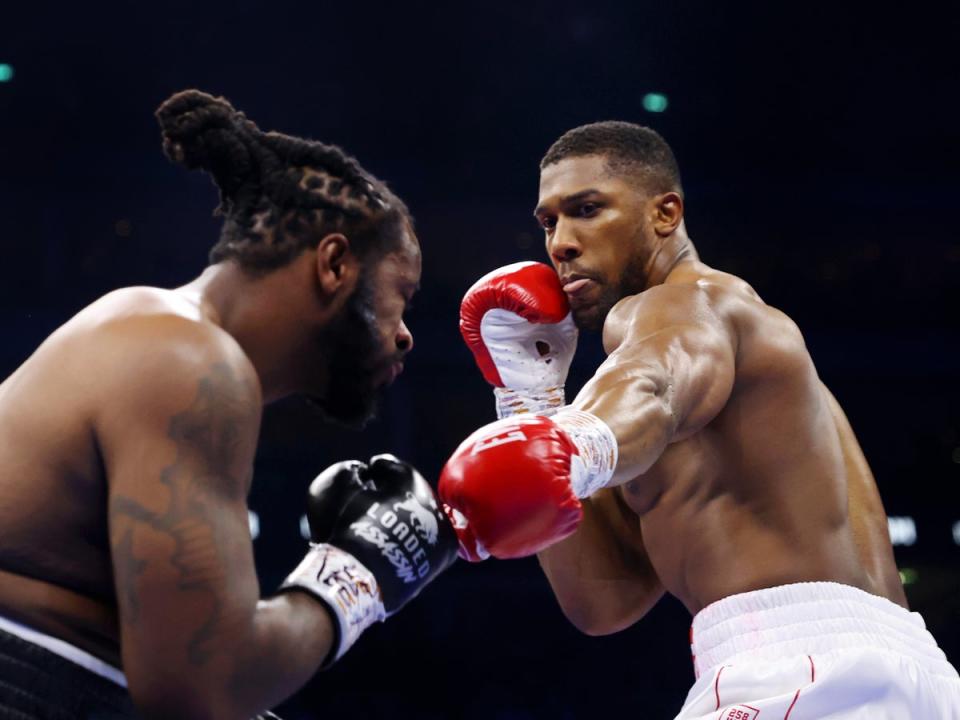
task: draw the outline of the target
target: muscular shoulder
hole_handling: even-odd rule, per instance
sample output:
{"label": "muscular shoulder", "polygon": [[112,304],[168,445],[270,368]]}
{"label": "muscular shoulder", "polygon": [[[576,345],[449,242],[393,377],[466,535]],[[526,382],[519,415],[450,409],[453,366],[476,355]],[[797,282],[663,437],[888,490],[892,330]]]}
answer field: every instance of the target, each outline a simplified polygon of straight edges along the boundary
{"label": "muscular shoulder", "polygon": [[714,329],[728,334],[737,328],[733,317],[746,305],[762,305],[758,295],[744,282],[735,277],[713,271],[705,271],[687,273],[666,283],[652,287],[641,293],[622,299],[610,312],[604,325],[604,343],[608,351],[629,337],[637,339],[667,327],[687,327],[703,330]]}
{"label": "muscular shoulder", "polygon": [[219,416],[231,416],[241,422],[246,435],[257,431],[262,400],[258,378],[252,364],[237,342],[223,329],[203,317],[196,307],[175,293],[147,288],[132,288],[107,295],[78,316],[74,344],[85,357],[93,375],[89,378],[93,420],[99,433],[123,437],[135,426],[162,425],[186,408],[204,404],[208,413]]}
{"label": "muscular shoulder", "polygon": [[609,350],[629,338],[638,339],[666,327],[686,327],[694,334],[710,335],[721,339],[734,350],[737,368],[743,365],[761,367],[766,362],[781,362],[785,355],[803,360],[807,358],[806,347],[798,327],[786,314],[764,302],[752,287],[742,279],[713,269],[698,263],[692,268],[671,276],[667,282],[622,300],[611,310],[604,328],[604,344]]}
{"label": "muscular shoulder", "polygon": [[730,326],[737,339],[736,364],[740,381],[752,377],[763,378],[772,375],[807,376],[813,368],[802,333],[797,325],[786,313],[764,302],[756,292],[743,279],[709,268],[698,281],[712,310]]}
{"label": "muscular shoulder", "polygon": [[809,357],[803,336],[798,326],[786,313],[764,302],[756,292],[743,280],[728,274],[715,271],[701,283],[711,298],[712,307],[733,327],[738,340],[738,366],[742,371],[772,369],[786,370],[809,364]]}
{"label": "muscular shoulder", "polygon": [[191,364],[218,361],[233,365],[237,371],[254,371],[248,359],[234,339],[201,312],[199,305],[178,292],[150,287],[132,287],[115,291],[104,296],[83,310],[66,327],[77,344],[89,345],[92,355],[97,351],[114,359],[122,377],[124,369],[137,370],[135,360],[147,363],[155,370],[170,366],[182,370]]}

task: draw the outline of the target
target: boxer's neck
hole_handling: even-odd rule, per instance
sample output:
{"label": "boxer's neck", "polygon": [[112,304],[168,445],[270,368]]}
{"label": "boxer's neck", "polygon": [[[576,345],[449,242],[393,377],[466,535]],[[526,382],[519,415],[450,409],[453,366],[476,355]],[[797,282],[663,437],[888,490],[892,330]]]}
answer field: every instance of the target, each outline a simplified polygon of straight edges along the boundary
{"label": "boxer's neck", "polygon": [[[324,324],[326,313],[317,309],[314,299],[313,264],[297,259],[287,265],[261,274],[249,273],[232,260],[210,265],[198,278],[175,291],[198,304],[203,318],[223,329],[235,339],[252,363],[259,377],[265,403],[300,391],[299,380],[301,374],[299,348],[303,345],[305,329],[312,317],[318,326]],[[318,369],[314,367],[309,370],[315,375]]]}
{"label": "boxer's neck", "polygon": [[681,222],[675,231],[663,238],[658,238],[649,255],[644,265],[645,290],[664,283],[669,275],[680,265],[697,262],[699,258],[695,248],[686,231],[685,223]]}

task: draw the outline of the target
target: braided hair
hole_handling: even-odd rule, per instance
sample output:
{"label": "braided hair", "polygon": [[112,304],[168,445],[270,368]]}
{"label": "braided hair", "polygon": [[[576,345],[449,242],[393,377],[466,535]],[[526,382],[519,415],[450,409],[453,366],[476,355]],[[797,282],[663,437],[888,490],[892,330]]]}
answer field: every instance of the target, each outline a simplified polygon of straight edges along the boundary
{"label": "braided hair", "polygon": [[329,233],[340,232],[350,239],[352,251],[362,259],[372,253],[381,254],[397,248],[411,219],[406,206],[387,187],[336,146],[273,132],[263,132],[225,99],[194,90],[180,91],[163,102],[155,113],[162,131],[164,152],[171,161],[190,169],[201,169],[211,176],[219,191],[220,203],[215,212],[225,217],[220,238],[209,254],[211,264],[233,258],[250,272],[265,272],[285,265]]}

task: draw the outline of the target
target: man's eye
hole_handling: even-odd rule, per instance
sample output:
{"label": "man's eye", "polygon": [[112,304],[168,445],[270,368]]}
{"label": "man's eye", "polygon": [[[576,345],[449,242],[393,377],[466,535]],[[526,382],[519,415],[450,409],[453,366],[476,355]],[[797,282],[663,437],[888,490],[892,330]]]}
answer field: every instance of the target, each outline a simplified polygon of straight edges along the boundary
{"label": "man's eye", "polygon": [[548,216],[542,216],[538,221],[540,226],[545,230],[549,230],[554,228],[556,224],[556,218]]}
{"label": "man's eye", "polygon": [[579,213],[581,217],[590,217],[594,215],[601,207],[596,203],[588,202],[581,205],[579,209]]}

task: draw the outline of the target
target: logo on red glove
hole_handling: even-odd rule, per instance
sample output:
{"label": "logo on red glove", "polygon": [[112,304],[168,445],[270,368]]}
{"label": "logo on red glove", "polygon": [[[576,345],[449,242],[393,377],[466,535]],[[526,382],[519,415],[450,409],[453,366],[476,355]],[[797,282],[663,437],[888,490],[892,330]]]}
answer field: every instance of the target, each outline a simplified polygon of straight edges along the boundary
{"label": "logo on red glove", "polygon": [[475,455],[486,450],[513,442],[528,440],[521,430],[512,430],[505,433],[501,433],[488,438],[482,439],[476,442],[471,451],[471,455]]}

